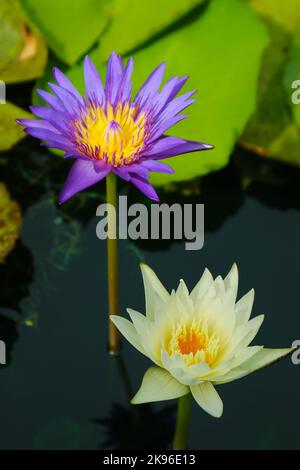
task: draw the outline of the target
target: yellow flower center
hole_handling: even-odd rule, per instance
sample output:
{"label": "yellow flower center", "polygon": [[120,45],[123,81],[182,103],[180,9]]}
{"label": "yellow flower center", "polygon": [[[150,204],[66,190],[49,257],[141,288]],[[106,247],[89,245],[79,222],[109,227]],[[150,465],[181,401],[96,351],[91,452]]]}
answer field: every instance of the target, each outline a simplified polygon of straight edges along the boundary
{"label": "yellow flower center", "polygon": [[143,150],[146,133],[146,118],[144,113],[138,114],[138,109],[135,107],[131,107],[128,102],[123,105],[120,103],[114,108],[108,103],[105,109],[99,106],[89,105],[80,120],[73,121],[74,133],[74,142],[79,151],[84,155],[96,160],[103,160],[115,167],[122,165],[128,165],[139,159],[142,150]]}
{"label": "yellow flower center", "polygon": [[183,320],[176,324],[173,328],[166,342],[166,350],[170,356],[176,355],[180,355],[187,365],[193,365],[198,364],[204,361],[209,365],[211,365],[216,361],[220,348],[220,339],[216,334],[211,332],[207,323],[194,318],[191,321]]}

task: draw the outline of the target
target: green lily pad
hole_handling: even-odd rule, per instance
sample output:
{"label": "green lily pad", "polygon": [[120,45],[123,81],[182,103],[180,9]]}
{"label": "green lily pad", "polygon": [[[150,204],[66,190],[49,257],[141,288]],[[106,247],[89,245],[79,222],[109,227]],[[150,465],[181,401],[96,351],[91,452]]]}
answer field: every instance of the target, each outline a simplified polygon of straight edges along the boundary
{"label": "green lily pad", "polygon": [[38,0],[21,0],[21,4],[29,19],[37,26],[44,36],[49,46],[62,61],[70,65],[74,64],[89,48],[91,48],[106,26],[108,21],[108,17],[106,13],[106,7],[110,0]]}
{"label": "green lily pad", "polygon": [[[289,54],[289,59],[285,67],[283,81],[284,87],[286,92],[286,96],[291,108],[294,119],[298,126],[300,126],[300,103],[298,102],[300,98],[299,86],[300,84],[300,27],[296,32],[294,36],[292,45],[291,50]],[[298,81],[298,83],[294,82]]]}
{"label": "green lily pad", "polygon": [[18,6],[17,0],[2,0],[0,4],[0,42],[1,46],[0,51],[0,69],[20,54],[23,48],[23,24],[21,12]]}
{"label": "green lily pad", "polygon": [[119,53],[124,54],[134,49],[141,44],[153,37],[169,25],[175,22],[188,12],[200,4],[204,3],[204,0],[153,0],[146,2],[139,0],[115,0],[113,4],[112,20],[109,27],[101,38],[101,53],[103,58],[107,58],[113,49]]}
{"label": "green lily pad", "polygon": [[17,122],[16,124],[16,119],[21,118],[29,118],[33,116],[29,113],[11,103],[8,102],[0,105],[0,151],[8,150],[9,149],[22,138],[26,135],[23,131],[21,126]]}
{"label": "green lily pad", "polygon": [[170,133],[180,137],[207,142],[216,146],[213,150],[173,158],[167,161],[177,172],[173,175],[153,175],[152,182],[158,185],[175,181],[188,180],[220,168],[226,165],[236,141],[255,108],[255,99],[257,87],[257,81],[262,53],[269,40],[264,26],[251,10],[248,5],[237,0],[216,1],[211,2],[204,14],[188,25],[149,46],[135,55],[134,81],[137,88],[156,65],[166,59],[167,64],[167,76],[188,74],[190,78],[185,89],[197,89],[196,102],[189,107],[187,111],[189,118],[178,124]]}
{"label": "green lily pad", "polygon": [[292,34],[300,23],[299,6],[299,1],[286,2],[284,7],[282,0],[274,0],[269,10],[269,0],[262,0],[258,2],[252,0],[251,2],[254,7],[265,19],[268,28],[271,41],[264,54],[262,67],[260,75],[256,111],[252,116],[240,140],[242,145],[265,157],[275,158],[291,164],[300,164],[299,148],[300,144],[300,129],[297,124],[296,115],[299,111],[292,105],[291,98],[293,91],[291,87],[293,81],[300,77],[296,74],[297,64],[300,57],[297,58],[297,46],[293,48],[294,40]]}
{"label": "green lily pad", "polygon": [[[139,88],[149,73],[160,63],[165,60],[167,64],[166,79],[173,75],[189,75],[190,79],[185,89],[198,89],[195,102],[187,111],[189,118],[174,127],[170,133],[184,138],[203,141],[215,145],[214,150],[171,158],[169,162],[176,171],[174,175],[153,175],[153,183],[159,185],[177,181],[188,180],[218,169],[226,165],[236,141],[240,135],[255,107],[255,99],[257,87],[257,81],[262,53],[268,41],[268,37],[264,26],[247,4],[236,0],[222,0],[211,2],[205,12],[183,27],[146,47],[134,54],[135,66],[133,77],[135,92]],[[83,71],[82,62],[69,69],[68,75],[81,92],[83,91]],[[91,55],[103,78],[105,71],[100,44]]]}
{"label": "green lily pad", "polygon": [[47,62],[48,53],[45,41],[40,35],[36,34],[32,31],[26,31],[24,38],[24,43],[22,52],[3,67],[0,67],[0,77],[7,83],[17,83],[34,79],[42,76]]}
{"label": "green lily pad", "polygon": [[270,20],[283,28],[289,32],[294,32],[297,28],[300,22],[300,4],[299,0],[290,0],[286,1],[282,0],[249,0],[252,7],[255,11],[265,19]]}

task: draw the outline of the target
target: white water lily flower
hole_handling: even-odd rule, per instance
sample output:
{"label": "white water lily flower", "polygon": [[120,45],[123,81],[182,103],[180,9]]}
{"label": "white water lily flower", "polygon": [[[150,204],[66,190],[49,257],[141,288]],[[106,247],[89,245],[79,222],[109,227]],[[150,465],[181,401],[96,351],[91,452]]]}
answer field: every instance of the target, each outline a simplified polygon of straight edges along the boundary
{"label": "white water lily flower", "polygon": [[152,270],[146,265],[141,266],[144,283],[146,302],[146,316],[136,311],[127,309],[132,322],[118,316],[110,316],[111,320],[130,343],[139,351],[151,359],[156,365],[149,368],[145,374],[141,387],[133,399],[132,404],[145,403],[178,398],[190,392],[201,407],[214,417],[221,417],[223,410],[223,403],[215,388],[216,385],[224,384],[245,376],[289,354],[292,349],[268,349],[261,346],[249,346],[256,335],[264,319],[263,314],[250,320],[255,291],[251,290],[236,303],[238,287],[238,271],[235,263],[225,279],[219,276],[214,280],[210,272],[206,269],[194,289],[189,293],[185,283],[181,280],[177,289],[169,294]]}

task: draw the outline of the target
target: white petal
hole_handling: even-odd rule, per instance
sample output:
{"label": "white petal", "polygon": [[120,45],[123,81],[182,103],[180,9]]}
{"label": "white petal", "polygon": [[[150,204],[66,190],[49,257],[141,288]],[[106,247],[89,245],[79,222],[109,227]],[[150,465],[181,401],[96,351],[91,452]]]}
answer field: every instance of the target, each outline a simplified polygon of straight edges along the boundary
{"label": "white petal", "polygon": [[254,293],[255,295],[254,289],[251,289],[248,293],[243,296],[236,304],[235,309],[237,326],[245,323],[249,320],[251,313],[253,305],[254,299]]}
{"label": "white petal", "polygon": [[225,293],[225,289],[224,282],[221,276],[218,276],[215,280],[214,282],[216,289],[217,295],[221,298],[219,299],[223,299]]}
{"label": "white petal", "polygon": [[218,384],[222,384],[230,382],[238,379],[250,374],[279,360],[290,354],[293,350],[292,348],[282,349],[271,349],[263,348],[252,357],[248,360],[243,363],[239,368],[234,369],[227,374],[222,377],[217,378],[216,381]]}
{"label": "white petal", "polygon": [[158,331],[153,322],[141,313],[129,308],[128,307],[127,311],[132,321],[137,333],[140,342],[143,346],[146,355],[154,362],[160,366],[160,345],[163,338],[160,331]]}
{"label": "white petal", "polygon": [[181,279],[179,283],[179,285],[176,292],[176,296],[179,301],[187,308],[190,310],[193,308],[193,303],[189,295],[189,292],[187,287],[183,279]]}
{"label": "white petal", "polygon": [[[232,358],[231,362],[229,363],[229,367],[220,367],[218,372],[210,375],[212,383],[225,383],[225,382],[234,380],[241,377],[240,372],[243,372],[243,375],[248,375],[244,367],[244,363],[247,361],[261,350],[263,349],[263,346],[250,346],[252,347],[247,347],[241,350],[236,356]],[[237,373],[238,377],[235,377]],[[227,379],[230,377],[230,380]]]}
{"label": "white petal", "polygon": [[236,329],[230,345],[229,346],[229,353],[233,353],[249,345],[254,338],[257,334],[259,330],[264,319],[264,315],[259,315],[251,320],[245,324],[240,326]]}
{"label": "white petal", "polygon": [[189,292],[185,282],[183,279],[180,279],[180,280],[176,293],[180,298],[181,296],[181,300],[185,300],[188,296],[189,298]]}
{"label": "white petal", "polygon": [[146,355],[146,354],[140,342],[139,337],[136,330],[134,326],[131,322],[124,318],[120,316],[112,315],[110,315],[110,319],[115,325],[121,333],[137,350]]}
{"label": "white petal", "polygon": [[229,372],[232,368],[233,358],[231,357],[223,361],[217,366],[211,369],[211,370],[212,371],[205,375],[201,376],[201,379],[207,381],[214,382],[215,377],[223,376]]}
{"label": "white petal", "polygon": [[152,269],[148,266],[144,264],[141,264],[141,269],[143,278],[145,294],[146,304],[146,313],[149,318],[154,318],[155,307],[158,299],[159,299],[163,302],[167,302],[169,298],[169,294],[160,281]]}
{"label": "white petal", "polygon": [[213,379],[213,383],[215,383],[218,385],[228,383],[241,378],[249,374],[251,372],[248,372],[243,369],[234,369],[236,370],[232,370],[225,374],[224,376]]}
{"label": "white petal", "polygon": [[205,362],[193,366],[189,366],[182,360],[180,355],[178,354],[170,357],[164,347],[161,355],[162,364],[175,379],[181,383],[188,386],[198,384],[202,381],[200,377],[203,374],[207,374],[210,370],[208,366]]}
{"label": "white petal", "polygon": [[213,282],[213,278],[209,270],[205,269],[203,274],[202,276],[194,288],[191,292],[190,296],[193,301],[195,302],[196,300],[201,298],[209,288]]}
{"label": "white petal", "polygon": [[130,403],[135,404],[153,402],[178,398],[188,393],[189,393],[189,388],[175,380],[166,370],[152,365],[146,372],[143,379],[142,384],[139,390]]}
{"label": "white petal", "polygon": [[146,316],[139,312],[129,308],[127,309],[126,309],[131,319],[138,334],[142,336],[145,331],[150,323]]}
{"label": "white petal", "polygon": [[223,410],[223,404],[221,399],[219,395],[211,382],[205,382],[198,385],[194,385],[190,387],[193,396],[197,402],[200,406],[202,408],[208,413],[214,417],[221,417]]}
{"label": "white petal", "polygon": [[290,354],[293,350],[293,348],[273,349],[268,348],[264,348],[247,361],[243,363],[242,368],[251,372],[252,372],[267,366]]}
{"label": "white petal", "polygon": [[232,368],[241,367],[239,366],[243,367],[243,363],[247,361],[261,350],[263,349],[263,346],[249,346],[251,347],[246,347],[243,349],[241,349],[235,357],[232,364]]}
{"label": "white petal", "polygon": [[237,296],[238,288],[238,281],[239,279],[237,265],[234,263],[230,271],[224,280],[224,284],[226,291],[230,291],[233,299],[235,301]]}

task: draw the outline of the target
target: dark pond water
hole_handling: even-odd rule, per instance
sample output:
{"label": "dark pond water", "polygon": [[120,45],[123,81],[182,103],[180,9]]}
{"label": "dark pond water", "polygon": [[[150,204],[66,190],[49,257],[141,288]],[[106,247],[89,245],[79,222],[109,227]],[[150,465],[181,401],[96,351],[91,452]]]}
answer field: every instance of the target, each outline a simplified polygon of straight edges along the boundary
{"label": "dark pond water", "polygon": [[[0,449],[105,449],[168,448],[172,437],[176,403],[171,401],[160,404],[131,408],[127,400],[137,389],[150,362],[124,341],[122,359],[109,357],[106,350],[106,245],[95,237],[96,207],[103,199],[104,184],[96,186],[62,207],[56,204],[55,195],[66,173],[68,163],[40,151],[38,144],[27,139],[8,154],[0,156],[1,182],[5,182],[11,194],[21,205],[24,216],[23,234],[15,249],[0,268],[0,336],[9,346],[9,365],[0,367]],[[184,242],[159,242],[137,243],[123,241],[120,245],[121,312],[128,306],[143,311],[144,301],[138,262],[142,259],[155,269],[162,280],[169,288],[174,287],[182,276],[191,287],[197,281],[206,265],[215,275],[226,273],[234,261],[238,263],[240,274],[240,296],[254,286],[256,290],[254,314],[266,313],[266,319],[255,343],[273,347],[287,347],[300,336],[299,287],[300,270],[299,259],[300,222],[299,171],[282,165],[263,162],[253,156],[236,151],[229,168],[194,183],[193,188],[199,191],[187,197],[178,192],[162,194],[162,200],[205,202],[205,247],[200,251],[185,251]],[[300,369],[287,360],[239,381],[218,387],[224,402],[224,414],[222,420],[214,420],[194,404],[189,439],[190,449],[239,449],[300,448],[299,422],[300,418],[299,395]],[[137,192],[130,190],[131,201],[141,200]]]}

